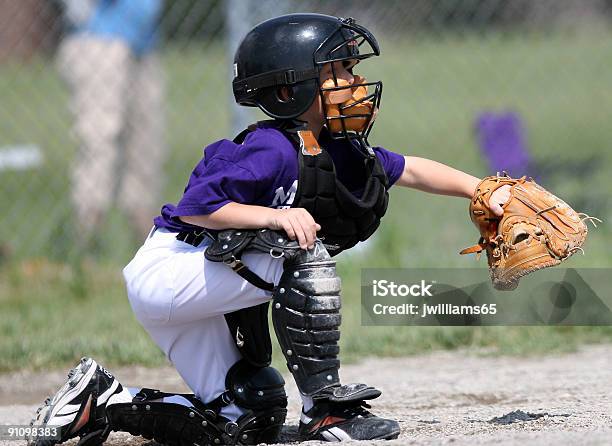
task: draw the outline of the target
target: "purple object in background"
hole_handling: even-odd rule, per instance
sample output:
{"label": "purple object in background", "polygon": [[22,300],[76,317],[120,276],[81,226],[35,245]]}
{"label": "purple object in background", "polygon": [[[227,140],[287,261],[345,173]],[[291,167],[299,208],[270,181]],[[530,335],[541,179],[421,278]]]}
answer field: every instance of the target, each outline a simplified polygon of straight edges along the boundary
{"label": "purple object in background", "polygon": [[505,171],[511,176],[518,177],[525,175],[536,176],[534,172],[530,172],[531,159],[526,142],[525,131],[519,115],[513,112],[496,113],[492,112],[484,112],[477,118],[476,129],[477,137],[480,149],[488,162],[490,170],[490,174]]}

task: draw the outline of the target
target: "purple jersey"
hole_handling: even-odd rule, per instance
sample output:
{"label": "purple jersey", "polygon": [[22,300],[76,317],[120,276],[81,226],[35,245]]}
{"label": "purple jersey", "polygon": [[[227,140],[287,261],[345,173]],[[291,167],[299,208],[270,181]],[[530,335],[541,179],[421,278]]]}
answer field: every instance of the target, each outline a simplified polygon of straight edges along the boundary
{"label": "purple jersey", "polygon": [[[248,134],[241,145],[228,140],[220,140],[205,148],[204,157],[195,168],[192,173],[182,198],[177,205],[169,204],[164,205],[159,216],[155,220],[155,225],[176,232],[193,230],[194,226],[181,222],[178,217],[185,216],[210,214],[230,202],[277,208],[289,208],[293,203],[297,189],[299,166],[296,149],[293,144],[282,132],[270,125],[260,123],[257,129]],[[338,179],[353,193],[359,197],[365,185],[365,175],[362,155],[345,140],[334,140],[324,131],[320,134],[319,143],[331,156],[334,162]],[[373,149],[380,160],[389,180],[389,185],[394,184],[402,174],[404,166],[404,156],[375,146]]]}

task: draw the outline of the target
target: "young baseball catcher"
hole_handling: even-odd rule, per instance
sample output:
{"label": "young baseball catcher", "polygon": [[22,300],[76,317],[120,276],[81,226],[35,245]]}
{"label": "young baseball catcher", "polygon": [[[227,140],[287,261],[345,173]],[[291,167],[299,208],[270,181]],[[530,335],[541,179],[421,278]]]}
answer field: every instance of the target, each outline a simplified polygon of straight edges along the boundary
{"label": "young baseball catcher", "polygon": [[[484,227],[480,243],[467,252],[491,251],[491,260],[503,256],[530,237],[542,238],[526,219],[521,226],[527,234],[504,245],[496,230],[512,193],[530,182],[497,177],[481,180],[435,161],[402,155],[369,144],[368,137],[381,102],[382,82],[368,81],[356,73],[360,62],[380,54],[375,36],[353,20],[314,14],[291,14],[266,21],[247,33],[235,56],[233,90],[238,104],[259,108],[273,119],[250,126],[232,140],[221,140],[209,145],[192,173],[180,202],[164,206],[147,240],[124,270],[130,303],[138,319],[194,393],[177,395],[146,388],[126,388],[92,359],[86,357],[70,373],[67,384],[39,410],[37,424],[61,426],[61,441],[78,436],[82,445],[103,443],[111,430],[129,432],[172,445],[251,444],[276,442],[285,420],[287,402],[282,375],[270,366],[271,352],[268,319],[270,301],[274,328],[288,367],[304,401],[298,430],[301,439],[325,441],[391,439],[400,435],[398,422],[371,414],[368,403],[382,392],[365,384],[342,384],[339,374],[340,282],[332,257],[373,235],[386,211],[390,186],[397,185],[438,194],[469,198],[475,222]],[[495,275],[498,281],[514,282],[520,275]],[[543,220],[553,208],[532,211]],[[573,252],[564,248],[554,254],[558,259]],[[584,226],[577,216],[576,229]]]}

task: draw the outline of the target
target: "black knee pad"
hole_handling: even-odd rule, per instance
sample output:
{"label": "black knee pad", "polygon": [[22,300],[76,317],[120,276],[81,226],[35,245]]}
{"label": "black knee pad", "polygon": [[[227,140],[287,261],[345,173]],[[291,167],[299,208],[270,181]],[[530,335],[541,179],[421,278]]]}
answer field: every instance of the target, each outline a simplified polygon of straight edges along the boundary
{"label": "black knee pad", "polygon": [[285,382],[280,373],[272,367],[257,368],[242,359],[234,365],[228,372],[226,379],[226,387],[234,398],[233,402],[246,412],[237,420],[239,429],[239,440],[248,444],[273,443],[277,441],[286,418],[287,395],[284,388]]}
{"label": "black knee pad", "polygon": [[281,374],[273,367],[256,368],[244,360],[240,360],[229,370],[226,379],[226,387],[232,394],[234,398],[234,403],[241,408],[251,410],[265,410],[278,407],[286,408],[287,404],[287,396],[284,388],[285,382]]}

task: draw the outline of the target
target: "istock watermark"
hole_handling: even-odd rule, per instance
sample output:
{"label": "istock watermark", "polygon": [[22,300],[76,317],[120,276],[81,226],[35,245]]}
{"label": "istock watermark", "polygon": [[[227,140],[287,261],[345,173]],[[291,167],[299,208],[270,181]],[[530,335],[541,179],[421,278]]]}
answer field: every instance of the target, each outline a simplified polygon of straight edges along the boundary
{"label": "istock watermark", "polygon": [[521,279],[518,288],[512,291],[498,291],[491,286],[487,270],[478,269],[362,269],[361,286],[362,325],[467,325],[612,325],[612,269],[571,269],[555,268],[539,271]]}
{"label": "istock watermark", "polygon": [[372,288],[373,296],[378,296],[382,297],[391,296],[399,296],[403,297],[408,296],[433,296],[430,291],[435,281],[427,283],[423,280],[416,284],[397,284],[393,281],[383,280],[372,280]]}

